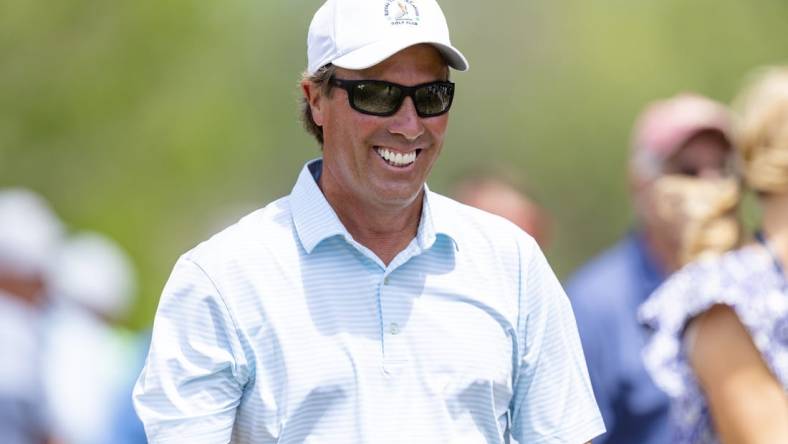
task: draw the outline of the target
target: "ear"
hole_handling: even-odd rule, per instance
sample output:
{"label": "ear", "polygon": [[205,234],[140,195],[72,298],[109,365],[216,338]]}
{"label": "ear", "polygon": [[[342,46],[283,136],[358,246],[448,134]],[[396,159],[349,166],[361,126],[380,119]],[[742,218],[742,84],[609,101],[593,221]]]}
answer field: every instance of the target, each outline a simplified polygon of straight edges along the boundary
{"label": "ear", "polygon": [[325,119],[324,112],[324,96],[321,87],[308,80],[302,80],[300,85],[305,98],[310,109],[311,110],[312,118],[317,125],[322,127]]}

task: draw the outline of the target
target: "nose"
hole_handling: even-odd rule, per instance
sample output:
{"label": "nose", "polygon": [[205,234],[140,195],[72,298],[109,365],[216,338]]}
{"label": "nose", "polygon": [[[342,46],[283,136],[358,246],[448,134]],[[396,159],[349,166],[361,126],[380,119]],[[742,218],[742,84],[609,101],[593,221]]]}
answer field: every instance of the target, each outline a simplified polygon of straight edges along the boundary
{"label": "nose", "polygon": [[392,120],[387,130],[392,134],[399,134],[409,141],[414,141],[424,133],[425,129],[420,117],[418,115],[411,97],[406,97],[403,102],[400,108],[391,118]]}
{"label": "nose", "polygon": [[716,170],[713,170],[705,169],[698,172],[698,178],[705,179],[718,179],[723,177],[723,176],[720,171]]}
{"label": "nose", "polygon": [[724,167],[708,166],[698,168],[697,172],[696,177],[703,179],[718,179],[722,178],[726,176],[726,171],[724,171]]}

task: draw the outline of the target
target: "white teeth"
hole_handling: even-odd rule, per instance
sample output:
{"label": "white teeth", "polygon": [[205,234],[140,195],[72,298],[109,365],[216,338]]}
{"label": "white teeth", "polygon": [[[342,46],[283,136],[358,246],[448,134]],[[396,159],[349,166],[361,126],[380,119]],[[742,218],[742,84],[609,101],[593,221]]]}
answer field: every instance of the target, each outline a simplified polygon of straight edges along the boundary
{"label": "white teeth", "polygon": [[384,148],[377,147],[376,152],[384,159],[390,164],[396,166],[406,166],[414,162],[416,158],[416,151],[412,151],[407,153],[399,153],[392,151],[388,150]]}

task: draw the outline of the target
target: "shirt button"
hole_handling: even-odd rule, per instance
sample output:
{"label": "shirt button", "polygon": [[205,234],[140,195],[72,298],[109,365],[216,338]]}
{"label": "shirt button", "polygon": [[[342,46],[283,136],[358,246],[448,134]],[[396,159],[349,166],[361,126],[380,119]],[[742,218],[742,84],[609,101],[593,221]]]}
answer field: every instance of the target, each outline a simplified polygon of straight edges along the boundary
{"label": "shirt button", "polygon": [[396,323],[391,323],[389,327],[389,331],[391,335],[396,335],[400,333],[400,329],[398,324]]}
{"label": "shirt button", "polygon": [[389,277],[385,277],[383,283],[385,284],[383,285],[388,285],[389,283]]}

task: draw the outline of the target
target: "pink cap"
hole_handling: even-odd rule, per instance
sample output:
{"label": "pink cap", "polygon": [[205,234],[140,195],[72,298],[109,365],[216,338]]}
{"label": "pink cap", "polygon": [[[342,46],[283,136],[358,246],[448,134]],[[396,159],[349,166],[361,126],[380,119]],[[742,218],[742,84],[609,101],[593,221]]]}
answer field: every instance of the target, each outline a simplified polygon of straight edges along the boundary
{"label": "pink cap", "polygon": [[731,140],[732,116],[727,106],[694,93],[684,93],[651,104],[638,116],[633,135],[633,160],[635,164],[648,170],[660,169],[662,162],[671,156],[691,138],[700,132],[707,130],[719,131],[726,139]]}

